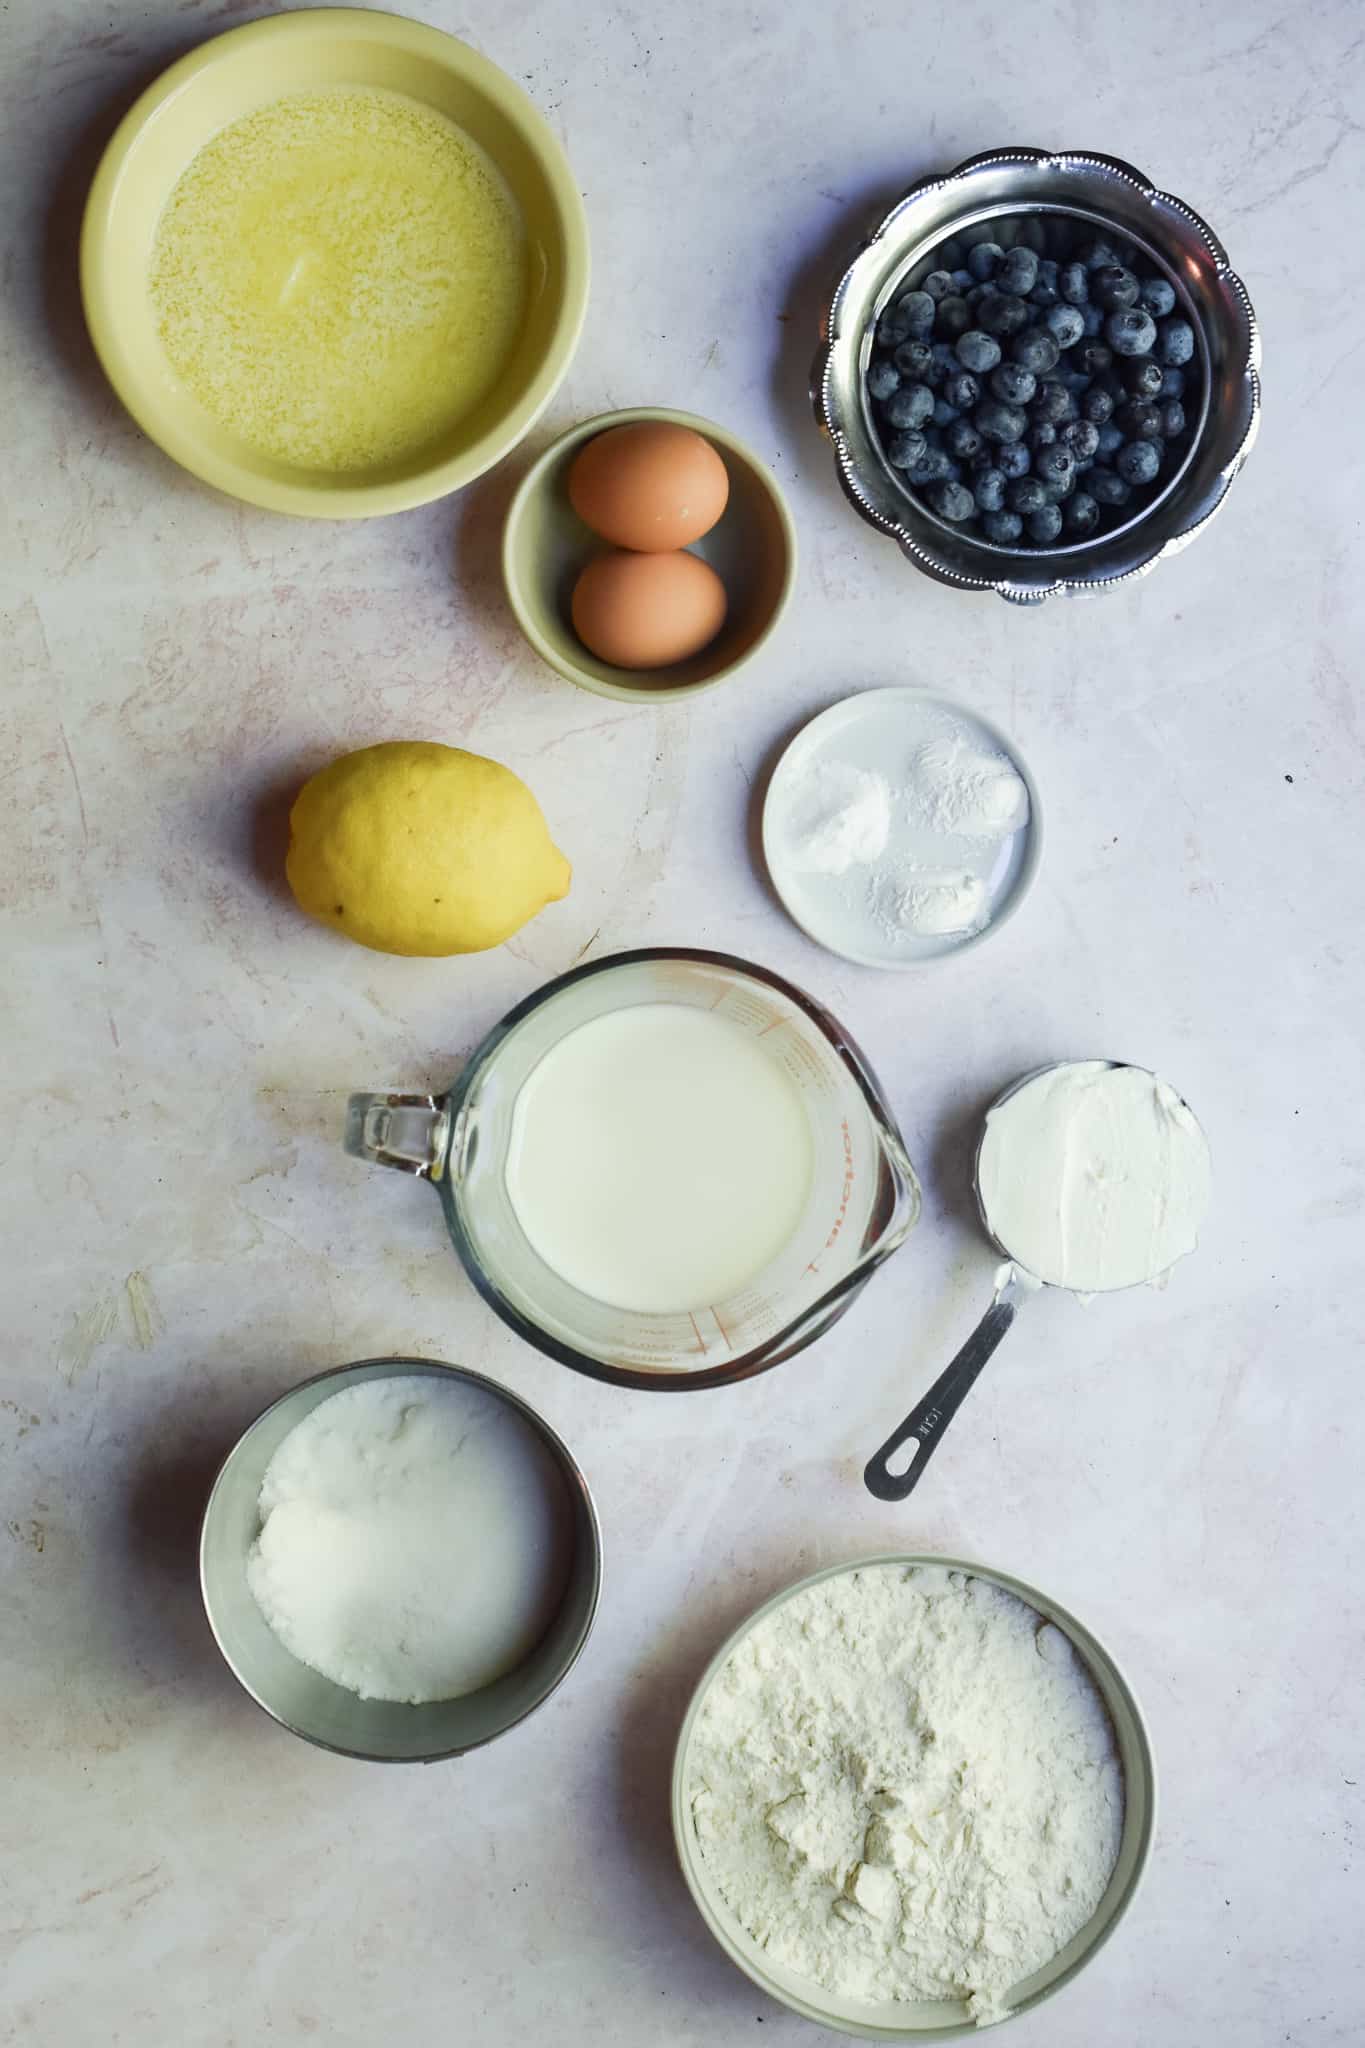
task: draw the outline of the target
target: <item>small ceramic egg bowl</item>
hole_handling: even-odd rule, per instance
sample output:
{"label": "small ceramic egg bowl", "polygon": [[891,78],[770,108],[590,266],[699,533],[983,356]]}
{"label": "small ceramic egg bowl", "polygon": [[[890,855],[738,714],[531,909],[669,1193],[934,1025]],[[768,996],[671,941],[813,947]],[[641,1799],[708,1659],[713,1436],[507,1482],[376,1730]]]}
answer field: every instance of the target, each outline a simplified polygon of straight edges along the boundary
{"label": "small ceramic egg bowl", "polygon": [[[562,435],[538,459],[521,482],[507,514],[502,545],[503,575],[509,603],[526,640],[564,678],[601,696],[635,702],[681,699],[730,679],[755,658],[773,634],[790,598],[796,571],[796,537],[790,513],[770,471],[742,441],[705,418],[667,409],[637,408],[595,416]],[[715,640],[690,659],[656,670],[632,671],[598,660],[572,630],[570,607],[573,587],[585,563],[608,546],[578,518],[569,500],[566,478],[576,455],[587,442],[612,427],[640,422],[665,423],[692,429],[708,441],[724,461],[731,485],[726,509],[716,526],[691,547],[721,576],[728,598],[727,620]]]}

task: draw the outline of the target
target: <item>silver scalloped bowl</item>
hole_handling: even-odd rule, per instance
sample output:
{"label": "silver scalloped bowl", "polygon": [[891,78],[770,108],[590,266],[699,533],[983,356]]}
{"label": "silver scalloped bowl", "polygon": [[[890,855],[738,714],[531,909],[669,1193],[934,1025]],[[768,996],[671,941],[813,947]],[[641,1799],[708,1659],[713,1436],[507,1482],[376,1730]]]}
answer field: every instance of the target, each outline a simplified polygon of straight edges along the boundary
{"label": "silver scalloped bowl", "polygon": [[[1092,153],[1054,153],[1022,148],[978,154],[944,176],[920,181],[901,198],[858,249],[829,303],[811,391],[817,418],[832,440],[842,487],[861,517],[894,540],[921,571],[963,590],[993,590],[1014,602],[1032,604],[1056,593],[1089,594],[1143,574],[1188,544],[1216,512],[1254,443],[1260,417],[1259,336],[1249,297],[1220,243],[1199,216],[1120,159]],[[1200,391],[1187,451],[1164,487],[1122,523],[1083,541],[1044,549],[995,546],[941,520],[887,462],[868,408],[864,383],[875,325],[887,303],[928,268],[931,253],[949,236],[979,239],[1009,220],[1047,213],[1124,235],[1171,282],[1195,332]]]}

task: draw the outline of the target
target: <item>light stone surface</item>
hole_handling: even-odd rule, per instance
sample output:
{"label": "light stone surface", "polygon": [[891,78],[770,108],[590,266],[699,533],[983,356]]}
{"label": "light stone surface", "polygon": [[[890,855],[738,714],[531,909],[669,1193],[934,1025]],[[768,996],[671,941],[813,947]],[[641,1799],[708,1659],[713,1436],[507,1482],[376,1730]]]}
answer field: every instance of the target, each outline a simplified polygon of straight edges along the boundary
{"label": "light stone surface", "polygon": [[[1139,1903],[1091,1973],[1009,2037],[1022,2048],[1358,2043],[1365,2035],[1360,1919],[1362,1026],[1361,382],[1362,18],[1355,6],[1056,5],[599,7],[431,0],[421,9],[523,78],[572,153],[594,231],[594,297],[574,370],[530,447],[580,416],[639,401],[693,408],[748,435],[789,491],[804,556],[791,623],[751,676],[686,708],[632,709],[573,692],[519,642],[495,576],[500,519],[519,459],[457,500],[362,526],[296,524],[231,505],[172,468],[113,403],[85,343],[72,280],[80,198],[111,118],[164,60],[257,8],[112,0],[10,0],[0,11],[4,231],[0,756],[5,1269],[0,1397],[0,2041],[8,2048],[221,2048],[260,2041],[664,2048],[816,2038],[733,1970],[693,1914],[666,1830],[670,1750],[689,1687],[727,1629],[772,1589],[820,1563],[882,1546],[972,1553],[1053,1589],[1110,1641],[1148,1708],[1162,1773],[1160,1841]],[[832,1337],[784,1369],[709,1397],[634,1396],[581,1380],[517,1343],[463,1280],[429,1191],[346,1159],[337,1140],[348,1088],[436,1085],[509,1005],[578,959],[646,941],[724,947],[792,976],[846,1020],[882,1074],[928,1188],[923,1225]],[[846,509],[810,420],[804,386],[822,288],[878,203],[924,171],[1008,140],[1092,144],[1127,156],[1208,215],[1248,282],[1267,336],[1262,444],[1211,531],[1151,579],[1106,600],[1027,615],[923,581]],[[572,1683],[505,1743],[432,1773],[359,1766],[308,1749],[261,1717],[218,1661],[198,1608],[192,1545],[208,1473],[236,1430],[277,1391],[322,1365],[402,1348],[487,1369],[526,1396],[565,1434],[597,1489],[609,1553],[600,1624]],[[998,941],[920,978],[862,972],[818,951],[782,918],[754,861],[754,802],[775,751],[807,716],[852,689],[910,680],[956,689],[1015,733],[1046,793],[1049,844],[1036,896]],[[1163,1293],[1033,1304],[909,1504],[880,1507],[861,1489],[861,1463],[963,1339],[988,1297],[993,1259],[970,1215],[965,1167],[981,1107],[1007,1079],[1050,1057],[1098,1054],[1155,1065],[1194,1103],[1214,1146],[1216,1202],[1204,1245]],[[391,735],[469,743],[525,773],[577,867],[573,893],[500,953],[446,964],[382,959],[303,922],[279,889],[281,793],[338,749]]]}

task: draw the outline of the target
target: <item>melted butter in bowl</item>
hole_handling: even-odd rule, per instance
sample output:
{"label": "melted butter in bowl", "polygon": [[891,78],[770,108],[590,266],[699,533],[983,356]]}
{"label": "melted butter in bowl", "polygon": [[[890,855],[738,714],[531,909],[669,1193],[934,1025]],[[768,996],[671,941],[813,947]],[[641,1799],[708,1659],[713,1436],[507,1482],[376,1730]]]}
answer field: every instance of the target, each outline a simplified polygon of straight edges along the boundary
{"label": "melted butter in bowl", "polygon": [[174,188],[157,229],[149,282],[159,338],[177,378],[214,421],[259,454],[293,467],[341,475],[384,468],[437,445],[489,395],[516,345],[527,296],[527,233],[515,198],[495,164],[471,138],[438,112],[388,89],[341,87],[286,95],[227,125],[194,157]]}

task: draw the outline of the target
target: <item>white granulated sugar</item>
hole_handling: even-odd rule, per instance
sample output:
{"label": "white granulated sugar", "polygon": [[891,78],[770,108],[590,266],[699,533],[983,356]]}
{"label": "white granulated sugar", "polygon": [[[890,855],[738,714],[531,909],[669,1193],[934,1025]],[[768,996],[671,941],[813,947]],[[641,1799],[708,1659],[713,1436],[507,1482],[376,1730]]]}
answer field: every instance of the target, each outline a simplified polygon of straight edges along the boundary
{"label": "white granulated sugar", "polygon": [[983,751],[964,733],[948,732],[928,740],[912,755],[908,785],[909,800],[914,810],[935,832],[972,839],[999,840],[1026,824],[1029,813],[1028,791],[1013,765],[1001,755]]}
{"label": "white granulated sugar", "polygon": [[874,862],[885,849],[891,821],[890,793],[884,777],[839,761],[818,761],[802,776],[793,793],[788,816],[789,859],[801,871],[841,876],[854,865]]}
{"label": "white granulated sugar", "polygon": [[247,1557],[247,1583],[268,1625],[294,1657],[361,1697],[414,1704],[458,1697],[491,1683],[521,1662],[544,1634],[562,1598],[572,1546],[567,1495],[552,1453],[532,1425],[489,1390],[452,1375],[398,1375],[355,1384],[323,1401],[283,1439],[266,1469],[259,1499],[261,1530]]}
{"label": "white granulated sugar", "polygon": [[1024,1603],[981,1579],[943,1569],[879,1566],[830,1578],[786,1602],[745,1637],[711,1685],[691,1742],[690,1805],[706,1866],[733,1914],[770,1958],[839,1997],[862,2002],[960,1998],[979,2025],[1005,2017],[1010,1990],[1053,1958],[1092,1916],[1116,1863],[1123,1821],[1122,1776],[1104,1703],[1065,1636]]}

